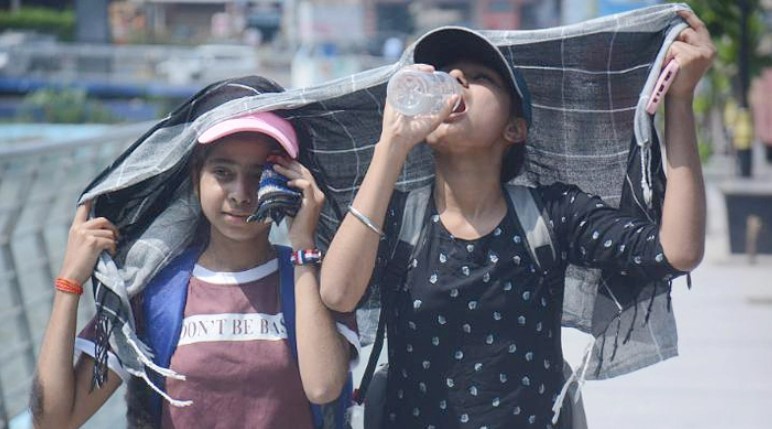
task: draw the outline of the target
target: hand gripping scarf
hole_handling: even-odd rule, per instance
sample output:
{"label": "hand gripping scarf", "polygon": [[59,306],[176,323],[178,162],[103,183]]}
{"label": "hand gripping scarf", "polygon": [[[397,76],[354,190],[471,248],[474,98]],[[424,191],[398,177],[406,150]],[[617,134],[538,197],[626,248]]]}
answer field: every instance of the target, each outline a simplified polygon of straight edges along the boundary
{"label": "hand gripping scarf", "polygon": [[[377,68],[315,86],[278,93],[262,93],[233,100],[195,117],[183,114],[214,88],[207,87],[146,133],[86,189],[80,200],[96,199],[95,215],[105,215],[119,225],[124,237],[115,260],[103,254],[95,272],[95,293],[104,346],[108,337],[116,354],[130,373],[146,379],[147,368],[173,377],[174,373],[151,364],[151,351],[137,339],[129,299],[142,291],[149,279],[187,246],[199,208],[183,166],[201,131],[220,121],[250,112],[280,109],[282,116],[302,125],[309,135],[302,139],[300,161],[310,168],[328,198],[318,230],[321,245],[329,242],[362,180],[379,136],[387,80],[400,68],[412,62],[412,45],[395,64]],[[679,4],[656,6],[561,27],[530,31],[488,31],[480,32],[502,49],[507,60],[523,74],[532,95],[533,110],[523,174],[515,180],[532,184],[573,183],[625,211],[657,222],[660,218],[665,182],[654,119],[644,111],[669,46],[686,24],[675,13],[688,7]],[[677,337],[670,305],[670,282],[633,281],[615,274],[571,266],[567,272],[563,324],[591,334],[595,339],[581,372],[589,378],[605,378],[620,375],[677,355]],[[406,192],[431,182],[434,173],[430,150],[422,144],[410,154],[396,187]],[[365,335],[375,324],[359,319]]]}

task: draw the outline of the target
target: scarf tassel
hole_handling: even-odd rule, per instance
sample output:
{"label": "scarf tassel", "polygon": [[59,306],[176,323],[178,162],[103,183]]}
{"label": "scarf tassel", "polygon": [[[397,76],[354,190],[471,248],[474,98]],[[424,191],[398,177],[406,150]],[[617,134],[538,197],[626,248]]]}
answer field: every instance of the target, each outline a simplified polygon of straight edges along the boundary
{"label": "scarf tassel", "polygon": [[113,332],[115,326],[103,312],[99,310],[96,323],[95,344],[95,363],[93,369],[91,385],[91,390],[102,387],[107,379],[108,367],[107,363],[108,359],[109,345],[109,339]]}
{"label": "scarf tassel", "polygon": [[149,378],[145,371],[136,371],[126,367],[127,372],[128,372],[133,376],[140,378],[155,392],[167,401],[171,405],[177,407],[186,407],[192,405],[194,401],[186,400],[178,400],[171,397],[166,393],[155,385]]}
{"label": "scarf tassel", "polygon": [[627,344],[631,338],[632,332],[633,332],[638,315],[638,306],[637,304],[633,306],[634,310],[634,312],[633,317],[628,330],[625,337],[623,341],[623,344]]}
{"label": "scarf tassel", "polygon": [[[553,411],[552,424],[556,424],[559,418],[565,398],[572,383],[576,382],[576,390],[573,399],[574,404],[578,402],[581,396],[581,390],[586,379],[586,373],[589,366],[589,362],[592,351],[593,343],[592,341],[587,347],[584,352],[581,365],[574,371],[572,370],[571,376],[565,381],[560,393],[553,404],[552,411]],[[578,378],[576,373],[580,374]]]}

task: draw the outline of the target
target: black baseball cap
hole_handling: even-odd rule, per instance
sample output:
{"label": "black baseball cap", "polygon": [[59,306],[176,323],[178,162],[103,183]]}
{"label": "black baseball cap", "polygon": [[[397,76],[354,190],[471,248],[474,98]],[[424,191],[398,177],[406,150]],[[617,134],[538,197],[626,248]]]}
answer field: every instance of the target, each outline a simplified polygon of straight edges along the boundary
{"label": "black baseball cap", "polygon": [[522,116],[530,127],[531,121],[531,97],[524,79],[518,70],[511,66],[499,48],[478,32],[464,27],[456,26],[444,26],[431,31],[422,36],[415,44],[413,54],[414,63],[429,64],[439,69],[459,60],[469,60],[483,64],[491,68],[504,78],[512,94],[517,96],[521,103]]}

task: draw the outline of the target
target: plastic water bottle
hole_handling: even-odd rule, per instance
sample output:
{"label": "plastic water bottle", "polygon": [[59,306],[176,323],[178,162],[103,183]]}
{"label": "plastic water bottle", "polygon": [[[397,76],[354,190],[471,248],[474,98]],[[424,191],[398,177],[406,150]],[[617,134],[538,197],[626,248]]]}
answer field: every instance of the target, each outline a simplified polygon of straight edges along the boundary
{"label": "plastic water bottle", "polygon": [[431,73],[410,69],[402,69],[392,76],[387,85],[387,96],[391,105],[397,110],[407,116],[413,116],[435,114],[439,112],[448,98],[455,94],[461,94],[461,86],[455,78],[444,72],[436,71]]}

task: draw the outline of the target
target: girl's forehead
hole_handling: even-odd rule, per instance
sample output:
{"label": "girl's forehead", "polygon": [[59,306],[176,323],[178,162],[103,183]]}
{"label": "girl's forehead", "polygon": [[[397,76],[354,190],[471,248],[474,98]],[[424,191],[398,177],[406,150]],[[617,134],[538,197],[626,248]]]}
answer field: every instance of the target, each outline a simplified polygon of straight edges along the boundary
{"label": "girl's forehead", "polygon": [[262,134],[252,133],[239,133],[217,140],[212,148],[207,157],[208,162],[219,159],[232,159],[244,162],[254,160],[262,163],[267,156],[278,149],[278,143],[270,137]]}

